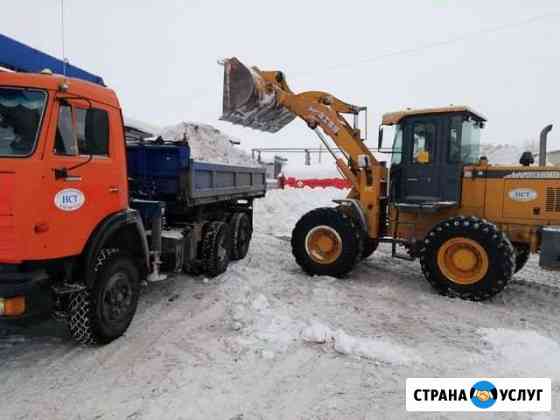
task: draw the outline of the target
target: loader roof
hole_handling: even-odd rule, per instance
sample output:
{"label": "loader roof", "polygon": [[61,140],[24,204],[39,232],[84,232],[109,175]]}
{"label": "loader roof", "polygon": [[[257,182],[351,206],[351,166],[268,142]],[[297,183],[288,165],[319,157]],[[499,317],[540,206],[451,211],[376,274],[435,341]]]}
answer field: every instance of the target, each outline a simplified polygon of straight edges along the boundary
{"label": "loader roof", "polygon": [[432,114],[449,113],[468,113],[481,120],[486,122],[486,117],[470,108],[466,106],[457,106],[452,105],[445,107],[413,109],[408,108],[404,110],[383,114],[382,121],[382,125],[391,125],[398,124],[403,118],[411,116]]}

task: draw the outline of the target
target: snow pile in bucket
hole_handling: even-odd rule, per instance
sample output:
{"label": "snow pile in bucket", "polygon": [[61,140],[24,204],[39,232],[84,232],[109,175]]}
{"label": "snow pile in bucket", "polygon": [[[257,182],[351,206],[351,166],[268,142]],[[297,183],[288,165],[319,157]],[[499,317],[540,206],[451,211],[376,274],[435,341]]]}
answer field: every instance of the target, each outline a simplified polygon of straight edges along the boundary
{"label": "snow pile in bucket", "polygon": [[159,134],[165,140],[182,141],[186,138],[190,146],[192,158],[196,160],[210,162],[244,166],[259,167],[260,165],[255,161],[251,159],[250,155],[232,144],[230,140],[237,141],[234,138],[222,132],[211,125],[191,122],[181,122],[181,123],[163,128]]}

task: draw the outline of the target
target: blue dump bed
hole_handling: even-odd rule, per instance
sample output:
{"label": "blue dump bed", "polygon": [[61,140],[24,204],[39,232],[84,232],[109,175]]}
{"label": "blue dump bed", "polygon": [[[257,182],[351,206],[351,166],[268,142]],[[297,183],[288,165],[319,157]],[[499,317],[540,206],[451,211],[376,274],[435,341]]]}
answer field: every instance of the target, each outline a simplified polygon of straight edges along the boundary
{"label": "blue dump bed", "polygon": [[184,143],[165,143],[141,142],[127,144],[127,159],[130,188],[130,194],[132,198],[141,199],[158,200],[190,207],[202,204],[207,204],[230,200],[255,198],[264,196],[266,191],[266,177],[264,168],[237,166],[210,163],[192,160],[190,154],[190,147]]}

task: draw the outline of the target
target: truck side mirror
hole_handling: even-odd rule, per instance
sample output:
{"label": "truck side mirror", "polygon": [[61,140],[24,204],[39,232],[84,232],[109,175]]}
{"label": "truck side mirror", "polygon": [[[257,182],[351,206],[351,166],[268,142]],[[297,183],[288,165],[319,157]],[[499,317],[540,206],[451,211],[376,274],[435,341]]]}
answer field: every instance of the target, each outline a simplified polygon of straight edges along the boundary
{"label": "truck side mirror", "polygon": [[383,138],[383,126],[381,125],[379,126],[378,141],[378,149],[380,149],[382,148]]}

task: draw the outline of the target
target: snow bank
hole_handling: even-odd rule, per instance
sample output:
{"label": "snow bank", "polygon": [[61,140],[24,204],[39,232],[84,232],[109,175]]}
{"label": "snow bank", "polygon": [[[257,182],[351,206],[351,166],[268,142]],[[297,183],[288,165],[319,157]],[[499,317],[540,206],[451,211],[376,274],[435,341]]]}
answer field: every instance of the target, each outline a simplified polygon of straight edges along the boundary
{"label": "snow bank", "polygon": [[260,166],[257,162],[252,160],[249,154],[235,146],[231,144],[230,140],[238,141],[212,126],[207,124],[188,122],[182,122],[175,125],[166,127],[158,133],[166,140],[181,141],[186,138],[191,148],[191,152],[193,159],[210,162],[256,167]]}
{"label": "snow bank", "polygon": [[507,144],[482,144],[481,146],[480,155],[487,157],[490,164],[499,165],[519,165],[519,160],[522,154],[525,150],[518,146]]}
{"label": "snow bank", "polygon": [[331,201],[336,198],[340,199],[345,197],[346,193],[344,191],[334,188],[317,189],[305,188],[300,189],[291,189],[281,190],[279,189],[267,191],[267,195],[265,200],[256,200],[254,206],[255,212],[254,219],[259,221],[255,226],[256,231],[269,234],[280,235],[291,235],[291,231],[301,216],[309,211],[319,207],[332,206],[336,205]]}
{"label": "snow bank", "polygon": [[313,322],[302,330],[301,336],[304,341],[321,344],[332,343],[335,351],[341,354],[399,365],[415,362],[422,360],[409,349],[394,343],[385,340],[351,336],[342,330],[333,331],[329,327],[318,322]]}
{"label": "snow bank", "polygon": [[485,342],[491,346],[502,375],[513,373],[523,376],[538,377],[550,377],[554,379],[560,379],[560,344],[549,338],[539,334],[535,331],[529,330],[520,330],[483,328],[480,331]]}

